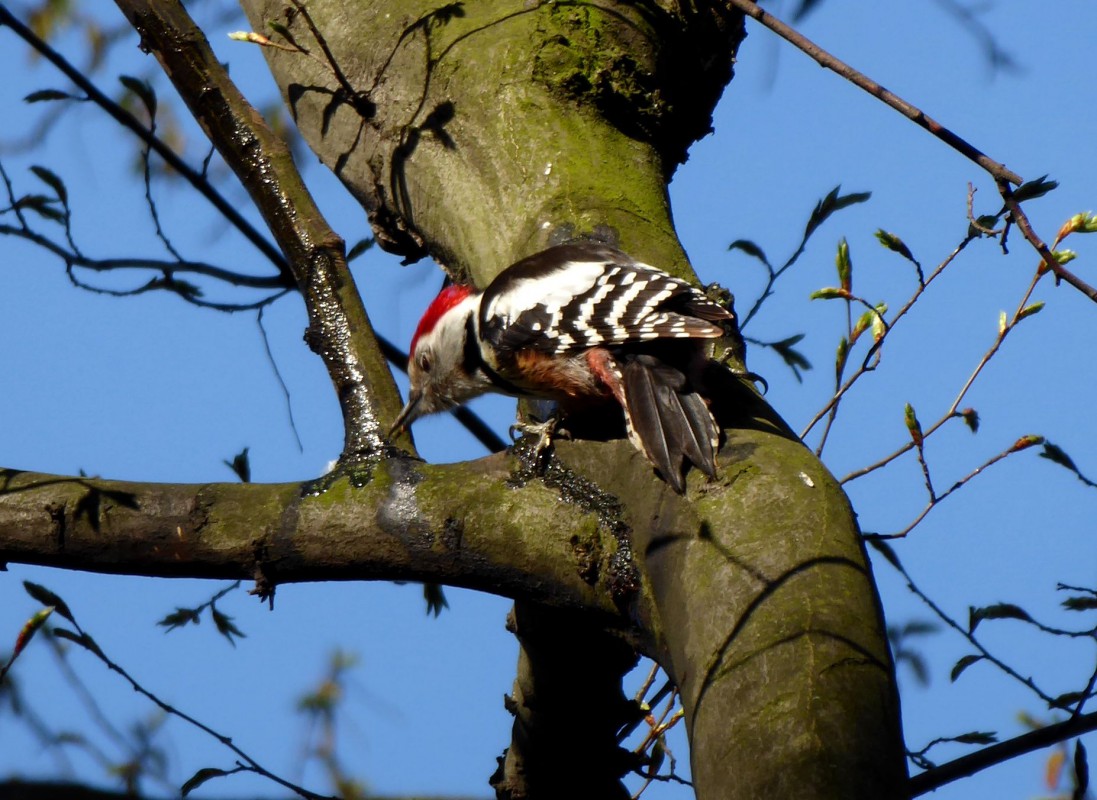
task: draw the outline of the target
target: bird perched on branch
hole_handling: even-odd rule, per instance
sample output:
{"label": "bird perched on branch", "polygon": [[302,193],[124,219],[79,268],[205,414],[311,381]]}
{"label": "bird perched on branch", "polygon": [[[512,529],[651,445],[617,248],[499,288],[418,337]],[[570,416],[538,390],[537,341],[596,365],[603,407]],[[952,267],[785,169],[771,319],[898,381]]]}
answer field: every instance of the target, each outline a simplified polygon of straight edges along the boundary
{"label": "bird perched on branch", "polygon": [[427,308],[412,339],[409,364],[410,396],[392,428],[394,434],[421,416],[448,409],[486,392],[555,400],[565,414],[596,405],[616,403],[622,408],[629,438],[677,492],[685,492],[684,473],[690,462],[710,477],[715,477],[719,430],[706,398],[702,374],[711,362],[705,342],[724,336],[735,315],[689,284],[601,243],[558,244],[518,262],[501,272],[481,293],[463,284],[447,286]]}

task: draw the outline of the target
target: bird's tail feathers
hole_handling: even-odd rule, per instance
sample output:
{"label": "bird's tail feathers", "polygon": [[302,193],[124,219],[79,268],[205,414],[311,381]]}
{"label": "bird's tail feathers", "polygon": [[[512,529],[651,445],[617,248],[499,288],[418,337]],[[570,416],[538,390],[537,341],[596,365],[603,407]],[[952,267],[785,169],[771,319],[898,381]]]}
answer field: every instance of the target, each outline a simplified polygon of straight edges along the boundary
{"label": "bird's tail feathers", "polygon": [[622,371],[624,390],[626,423],[630,440],[655,466],[663,478],[680,494],[685,490],[684,473],[690,462],[711,478],[716,477],[715,455],[718,444],[719,430],[705,400],[694,389],[681,371],[649,355],[636,355],[626,361]]}

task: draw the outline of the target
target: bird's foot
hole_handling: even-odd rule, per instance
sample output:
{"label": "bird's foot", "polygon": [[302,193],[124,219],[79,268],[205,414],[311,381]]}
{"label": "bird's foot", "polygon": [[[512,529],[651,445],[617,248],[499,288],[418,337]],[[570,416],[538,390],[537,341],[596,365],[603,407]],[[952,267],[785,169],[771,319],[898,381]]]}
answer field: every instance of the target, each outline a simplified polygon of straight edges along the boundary
{"label": "bird's foot", "polygon": [[536,441],[533,446],[533,456],[535,460],[540,460],[541,456],[549,449],[556,434],[559,420],[554,416],[542,422],[517,421],[510,429],[511,438],[517,438],[516,435],[535,437]]}

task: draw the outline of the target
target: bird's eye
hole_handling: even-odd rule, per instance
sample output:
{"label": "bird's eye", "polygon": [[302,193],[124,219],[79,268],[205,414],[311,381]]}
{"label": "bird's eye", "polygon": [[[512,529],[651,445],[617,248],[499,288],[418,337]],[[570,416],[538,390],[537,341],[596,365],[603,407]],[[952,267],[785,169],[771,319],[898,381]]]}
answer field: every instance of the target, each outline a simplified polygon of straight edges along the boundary
{"label": "bird's eye", "polygon": [[417,356],[417,364],[419,369],[423,372],[429,372],[432,365],[431,359],[428,353],[424,352]]}

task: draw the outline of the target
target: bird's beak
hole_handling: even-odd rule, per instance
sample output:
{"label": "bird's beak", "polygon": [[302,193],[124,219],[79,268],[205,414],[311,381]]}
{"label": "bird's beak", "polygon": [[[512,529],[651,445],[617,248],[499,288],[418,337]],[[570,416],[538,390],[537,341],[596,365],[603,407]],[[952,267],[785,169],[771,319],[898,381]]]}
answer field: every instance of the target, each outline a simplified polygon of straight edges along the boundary
{"label": "bird's beak", "polygon": [[408,427],[419,415],[418,408],[423,398],[423,394],[421,391],[411,390],[406,404],[401,411],[392,426],[389,433],[389,438],[404,432]]}

